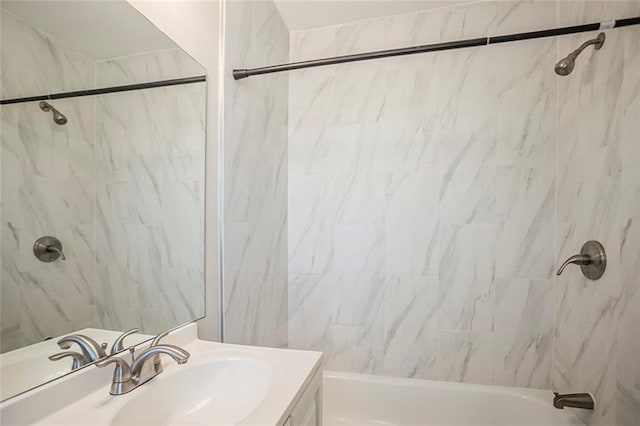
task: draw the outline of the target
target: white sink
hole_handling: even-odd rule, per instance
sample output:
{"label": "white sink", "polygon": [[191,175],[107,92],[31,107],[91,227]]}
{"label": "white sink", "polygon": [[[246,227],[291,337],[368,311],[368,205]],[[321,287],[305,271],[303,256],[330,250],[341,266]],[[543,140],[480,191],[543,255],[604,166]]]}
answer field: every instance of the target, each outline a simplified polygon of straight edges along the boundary
{"label": "white sink", "polygon": [[237,424],[250,415],[263,403],[273,383],[274,367],[264,360],[248,358],[230,357],[205,361],[194,365],[191,361],[186,365],[192,364],[187,368],[176,368],[170,373],[166,371],[130,394],[128,400],[111,422],[112,425],[151,424],[155,425],[208,424],[214,419],[216,423],[229,424]]}
{"label": "white sink", "polygon": [[[197,339],[197,325],[191,324],[174,331],[162,341],[183,348],[191,354],[187,364],[178,365],[169,357],[161,356],[164,371],[148,382],[124,395],[114,396],[109,395],[113,368],[98,368],[92,366],[0,404],[0,416],[3,426],[22,424],[79,426],[164,425],[223,425],[242,424],[282,425],[287,419],[296,403],[320,367],[321,353],[315,352],[244,346],[203,341]],[[129,353],[120,356],[129,359]]]}

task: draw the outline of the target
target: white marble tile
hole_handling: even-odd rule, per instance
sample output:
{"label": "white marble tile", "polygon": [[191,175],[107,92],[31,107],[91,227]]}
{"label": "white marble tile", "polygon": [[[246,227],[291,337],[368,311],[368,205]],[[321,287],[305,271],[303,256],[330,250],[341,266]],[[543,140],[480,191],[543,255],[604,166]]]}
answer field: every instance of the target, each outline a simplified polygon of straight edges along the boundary
{"label": "white marble tile", "polygon": [[[225,341],[281,347],[288,344],[288,273],[295,272],[309,273],[318,271],[305,261],[294,268],[297,256],[317,249],[314,233],[307,228],[307,213],[314,218],[314,212],[307,210],[303,192],[296,193],[295,183],[288,181],[288,144],[289,122],[305,121],[305,113],[301,112],[300,118],[288,118],[289,76],[285,74],[235,81],[230,78],[231,68],[260,66],[288,62],[290,45],[289,34],[272,2],[239,1],[228,3],[225,28],[226,48],[224,142],[224,231]],[[296,205],[304,212],[297,232],[287,234],[288,208]],[[311,94],[317,89],[313,84],[298,80]],[[289,250],[294,239],[298,243],[297,252]]]}
{"label": "white marble tile", "polygon": [[440,262],[439,267],[439,296],[442,306],[441,326],[443,330],[482,331],[489,332],[492,328],[492,321],[495,268],[495,225],[441,225],[439,231]]}
{"label": "white marble tile", "polygon": [[438,181],[436,171],[425,171],[391,175],[386,198],[385,227],[385,268],[386,274],[394,276],[424,276],[437,277],[439,264],[438,253]]}
{"label": "white marble tile", "polygon": [[[94,88],[94,61],[86,56],[68,48],[46,34],[29,25],[2,7],[0,18],[2,22],[1,36],[3,41],[0,54],[2,63],[12,65],[3,67],[2,77],[0,87],[0,96],[4,99],[39,95],[60,92]],[[25,73],[31,74],[25,78]]]}
{"label": "white marble tile", "polygon": [[496,284],[493,321],[493,383],[501,385],[531,387],[546,389],[551,386],[551,373],[553,314],[553,292],[551,280],[537,280],[516,279],[512,280],[498,280]]}
{"label": "white marble tile", "polygon": [[165,50],[100,61],[96,61],[96,87],[105,87],[173,79],[197,76],[206,74],[205,69],[179,47]]}
{"label": "white marble tile", "polygon": [[384,224],[387,216],[385,214],[390,176],[386,174],[376,173],[362,174],[339,174],[332,177],[331,182],[334,192],[333,198],[335,203],[335,215],[338,225],[363,224]]}
{"label": "white marble tile", "polygon": [[[292,61],[301,61],[335,56],[336,41],[336,34],[338,27],[333,26],[308,30],[294,31],[290,32],[290,55],[289,59]],[[294,97],[289,101],[296,101]],[[325,74],[329,68],[325,68]],[[292,75],[298,75],[298,73],[293,73]]]}
{"label": "white marble tile", "polygon": [[[555,162],[555,147],[556,117],[554,113],[557,104],[556,93],[557,76],[550,70],[556,59],[556,41],[551,39],[544,39],[497,46],[496,52],[498,64],[509,63],[508,67],[498,66],[496,72],[496,88],[498,92],[497,139],[497,162],[501,165],[517,165],[533,167],[542,167],[553,173]],[[545,73],[540,69],[544,67],[548,68]]]}
{"label": "white marble tile", "polygon": [[288,321],[289,347],[296,349],[303,349],[322,350],[326,356],[330,356],[332,351],[332,327],[335,311],[330,308],[336,304],[335,281],[331,275],[309,274],[289,274],[288,285]]}
{"label": "white marble tile", "polygon": [[335,244],[334,255],[331,266],[331,271],[337,284],[336,323],[345,325],[364,326],[370,326],[374,314],[378,311],[384,297],[384,228],[380,225],[340,225],[335,228]]}
{"label": "white marble tile", "polygon": [[96,270],[96,312],[98,320],[102,327],[113,330],[127,330],[133,328],[139,328],[141,322],[141,308],[140,295],[137,288],[133,286],[130,280],[127,268],[122,266],[105,266],[97,265]]}
{"label": "white marble tile", "polygon": [[438,54],[438,64],[441,84],[438,93],[442,94],[438,108],[439,121],[436,132],[439,143],[438,165],[441,183],[440,194],[440,218],[447,223],[495,223],[495,185],[496,129],[496,113],[497,97],[495,89],[495,50],[490,48],[484,49],[470,49]]}
{"label": "white marble tile", "polygon": [[320,176],[290,176],[289,180],[288,223],[288,267],[289,273],[324,273],[328,272],[333,258],[335,218],[331,216],[337,205],[334,200],[328,179]]}
{"label": "white marble tile", "polygon": [[336,55],[343,55],[373,51],[382,49],[385,45],[386,30],[386,19],[380,18],[351,23],[343,25],[337,27],[335,38],[336,42],[335,51]]}
{"label": "white marble tile", "polygon": [[438,338],[437,374],[439,380],[473,383],[492,384],[492,345],[490,333],[481,333],[452,331],[454,332],[441,332]]}
{"label": "white marble tile", "polygon": [[438,294],[438,278],[431,278],[412,276],[387,278],[385,285],[385,295],[383,303],[384,317],[384,345],[383,374],[399,375],[409,377],[436,379],[437,341],[440,309]]}
{"label": "white marble tile", "polygon": [[496,2],[496,16],[493,35],[498,34],[500,35],[521,32],[541,30],[553,28],[557,26],[557,2],[546,0],[530,0],[518,1],[502,0]]}
{"label": "white marble tile", "polygon": [[436,12],[427,11],[425,12],[411,13],[387,17],[385,22],[386,28],[385,47],[388,49],[408,47],[413,46],[434,43],[440,40],[440,14]]}
{"label": "white marble tile", "polygon": [[640,372],[637,367],[637,358],[640,351],[640,341],[637,337],[638,333],[637,326],[640,320],[640,279],[640,219],[629,220],[622,232],[621,259],[623,289],[619,306],[620,315],[617,331],[617,389],[615,398],[616,418],[616,424],[625,425],[633,425],[640,414]]}
{"label": "white marble tile", "polygon": [[553,171],[549,171],[547,166],[543,166],[539,169],[512,167],[498,167],[497,172],[497,199],[498,225],[496,245],[496,277],[501,278],[522,278],[547,279],[552,276],[554,264],[554,253],[552,248],[554,244],[555,179]]}
{"label": "white marble tile", "polygon": [[558,5],[559,26],[575,25],[594,22],[601,22],[613,19],[619,19],[625,17],[637,16],[640,11],[640,6],[637,1],[630,1],[584,0],[573,1],[559,0]]}
{"label": "white marble tile", "polygon": [[378,374],[382,367],[383,361],[383,335],[380,331],[382,326],[381,316],[375,315],[380,312],[372,308],[374,314],[373,318],[366,326],[336,325],[332,326],[333,353],[331,357],[327,360],[325,368],[340,371],[345,371],[362,373],[367,374]]}
{"label": "white marble tile", "polygon": [[497,6],[495,1],[489,1],[472,4],[445,8],[440,11],[440,39],[443,41],[450,41],[487,36],[492,35],[496,25],[497,15]]}

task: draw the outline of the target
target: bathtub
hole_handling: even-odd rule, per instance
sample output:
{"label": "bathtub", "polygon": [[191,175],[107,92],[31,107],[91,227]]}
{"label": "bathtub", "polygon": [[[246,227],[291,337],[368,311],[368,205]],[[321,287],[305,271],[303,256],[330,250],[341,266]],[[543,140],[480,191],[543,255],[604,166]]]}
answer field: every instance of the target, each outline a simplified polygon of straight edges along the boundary
{"label": "bathtub", "polygon": [[449,426],[457,425],[525,426],[584,425],[571,409],[559,410],[552,406],[553,392],[544,390],[455,383],[325,371],[323,379],[323,425],[428,425]]}

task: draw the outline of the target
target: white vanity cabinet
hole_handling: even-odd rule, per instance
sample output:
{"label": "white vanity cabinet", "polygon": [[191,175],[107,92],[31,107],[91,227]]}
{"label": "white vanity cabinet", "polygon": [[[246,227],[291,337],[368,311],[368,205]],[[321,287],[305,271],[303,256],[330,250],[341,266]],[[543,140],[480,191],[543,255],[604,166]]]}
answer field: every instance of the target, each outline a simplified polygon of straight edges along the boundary
{"label": "white vanity cabinet", "polygon": [[314,375],[288,417],[283,426],[322,426],[322,369],[318,368]]}

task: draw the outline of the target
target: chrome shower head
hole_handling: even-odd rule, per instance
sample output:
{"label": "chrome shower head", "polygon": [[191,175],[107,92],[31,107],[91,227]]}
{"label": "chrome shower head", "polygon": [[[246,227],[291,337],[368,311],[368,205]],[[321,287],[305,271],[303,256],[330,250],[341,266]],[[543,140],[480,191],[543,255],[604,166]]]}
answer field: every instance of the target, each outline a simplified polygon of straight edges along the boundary
{"label": "chrome shower head", "polygon": [[575,63],[576,59],[583,50],[590,45],[594,45],[594,50],[599,50],[605,42],[605,34],[601,32],[596,38],[583,43],[579,48],[572,52],[564,58],[559,61],[555,66],[555,73],[561,76],[565,76],[569,75],[573,71],[575,67]]}
{"label": "chrome shower head", "polygon": [[39,103],[40,109],[46,112],[52,111],[53,115],[53,119],[55,123],[59,125],[63,125],[67,123],[68,120],[67,120],[66,116],[56,109],[51,105],[47,102],[43,101]]}
{"label": "chrome shower head", "polygon": [[570,54],[558,62],[555,66],[555,73],[561,76],[566,76],[570,74],[574,70],[575,66],[575,60],[577,55]]}

